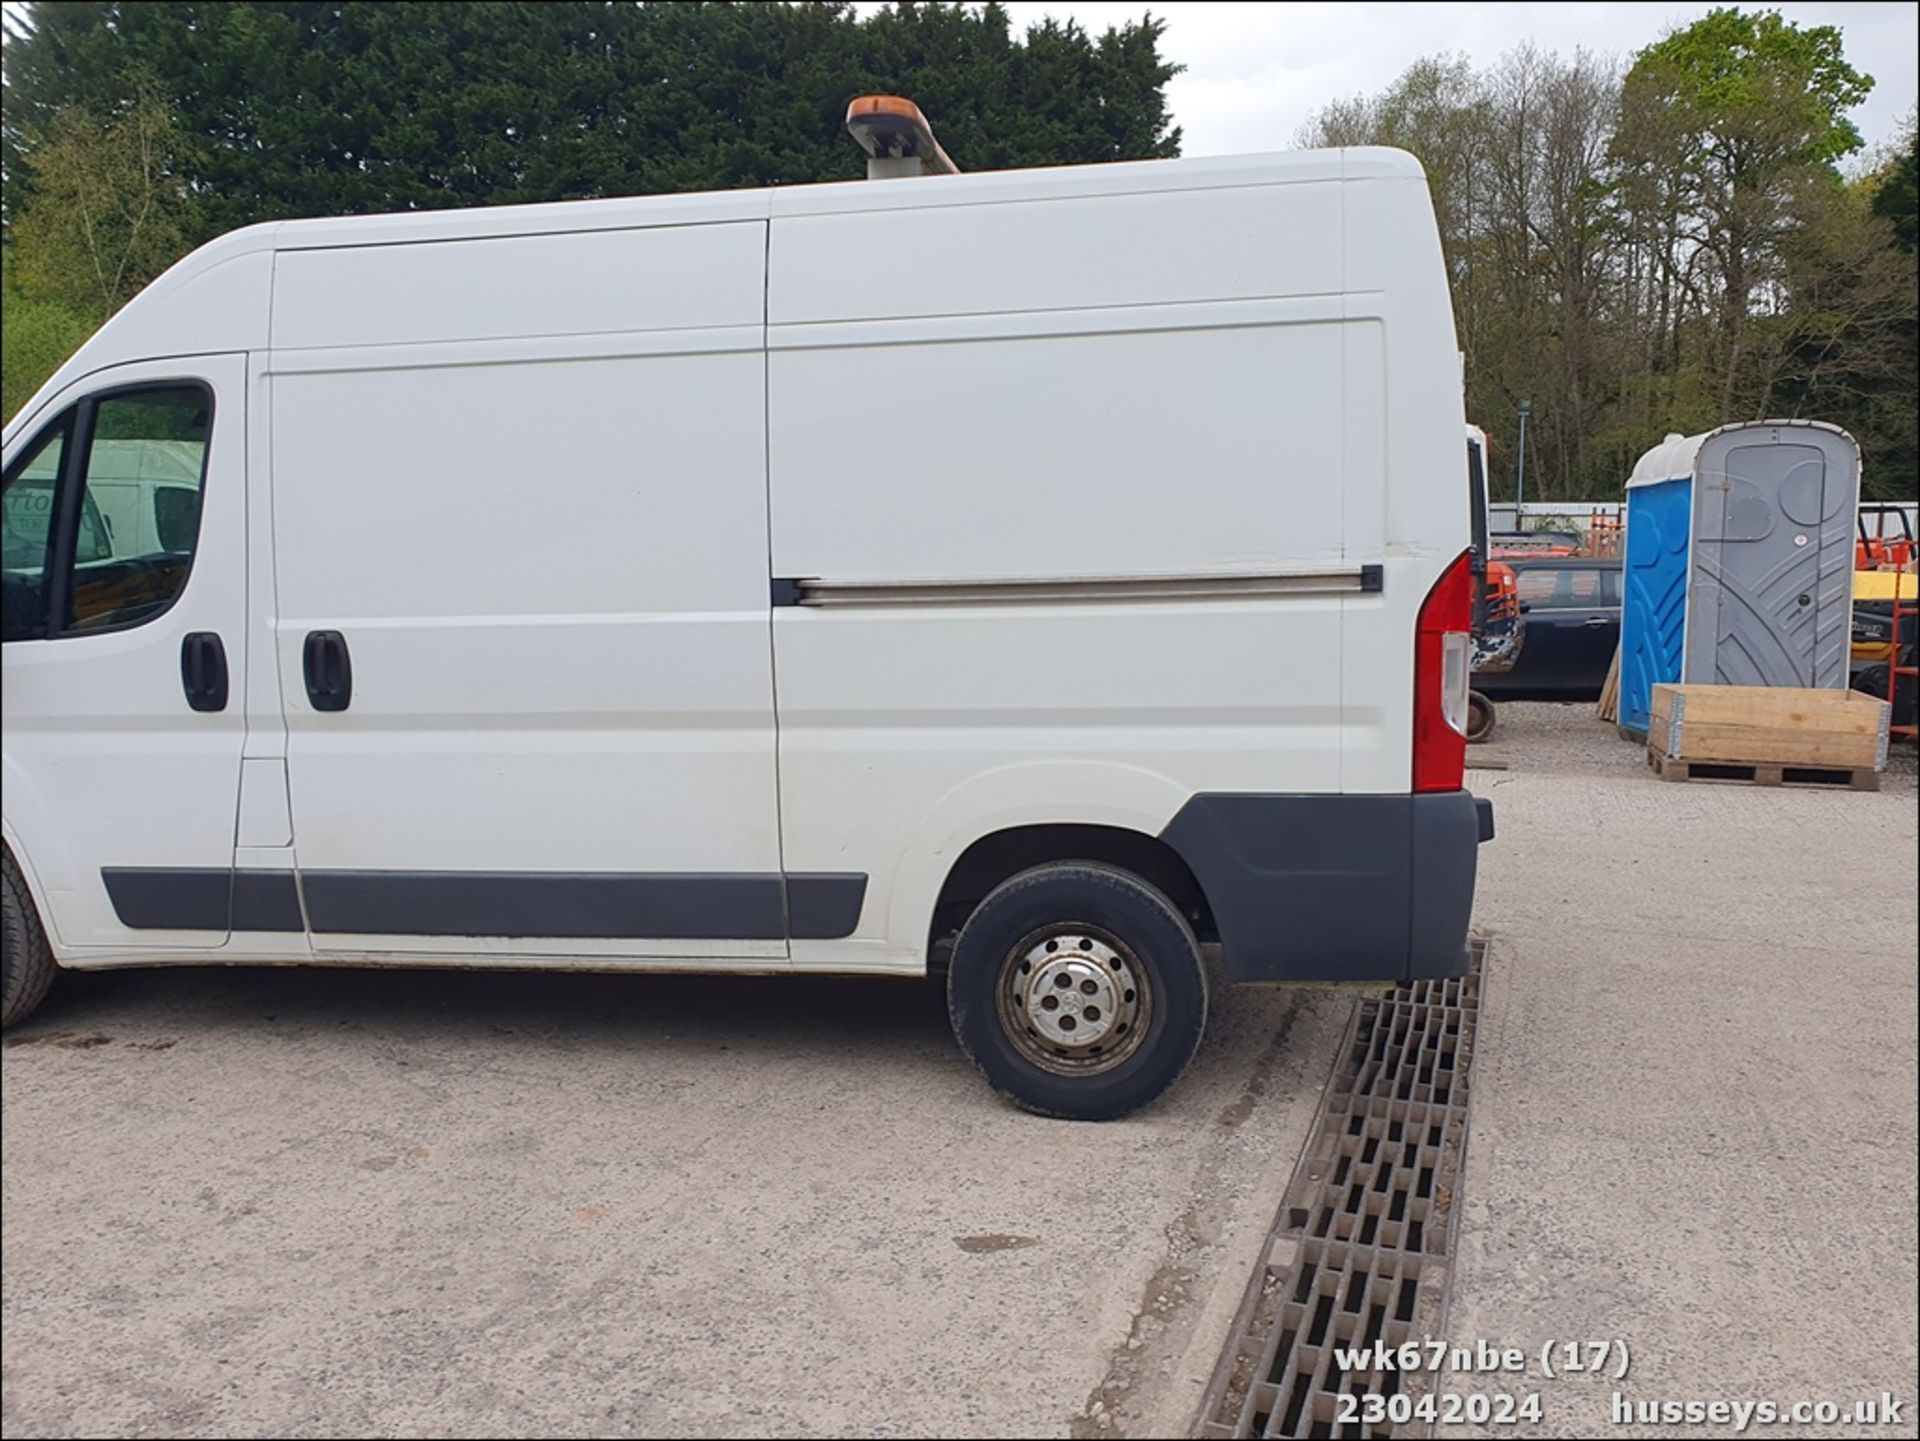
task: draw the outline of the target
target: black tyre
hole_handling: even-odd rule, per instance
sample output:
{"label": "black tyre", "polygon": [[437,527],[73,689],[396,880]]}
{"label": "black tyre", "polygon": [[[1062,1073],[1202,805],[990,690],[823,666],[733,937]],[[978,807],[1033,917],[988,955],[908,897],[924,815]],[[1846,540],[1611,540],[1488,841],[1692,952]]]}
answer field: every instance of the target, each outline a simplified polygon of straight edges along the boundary
{"label": "black tyre", "polygon": [[[1875,663],[1856,670],[1851,676],[1851,689],[1886,701],[1892,680],[1890,664]],[[1920,706],[1916,706],[1917,694],[1913,680],[1909,678],[1897,690],[1891,721],[1896,725],[1913,725]],[[1910,655],[1901,663],[1911,664]]]}
{"label": "black tyre", "polygon": [[0,977],[3,981],[3,1002],[0,1006],[0,1025],[11,1026],[26,1017],[40,1004],[50,986],[56,966],[29,893],[11,855],[0,853]]}
{"label": "black tyre", "polygon": [[1094,862],[1063,862],[1032,868],[1003,883],[980,903],[961,930],[948,971],[948,1002],[956,1038],[993,1087],[1022,1107],[1041,1115],[1082,1120],[1114,1119],[1148,1104],[1169,1088],[1191,1060],[1205,1028],[1209,991],[1198,943],[1185,918],[1161,891],[1124,870]]}
{"label": "black tyre", "polygon": [[1466,738],[1470,744],[1485,743],[1492,735],[1496,726],[1497,716],[1496,707],[1490,698],[1478,691],[1469,691]]}

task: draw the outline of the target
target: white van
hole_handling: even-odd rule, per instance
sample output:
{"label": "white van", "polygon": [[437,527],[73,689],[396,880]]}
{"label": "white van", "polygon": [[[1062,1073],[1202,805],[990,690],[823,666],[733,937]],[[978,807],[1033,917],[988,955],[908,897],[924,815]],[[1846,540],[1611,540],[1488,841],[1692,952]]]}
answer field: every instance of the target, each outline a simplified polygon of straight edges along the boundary
{"label": "white van", "polygon": [[[1194,1052],[1209,1003],[1201,943],[1218,941],[1230,981],[1391,983],[1461,972],[1484,808],[1462,788],[1470,594],[1460,372],[1439,242],[1422,171],[1402,152],[1356,149],[276,224],[234,232],[184,259],[101,329],[5,429],[4,719],[5,1021],[26,1015],[54,969],[221,962],[920,974],[943,958],[957,1036],[996,1088],[1046,1114],[1113,1117],[1159,1095]],[[193,523],[155,526],[136,546],[81,542],[123,484],[128,442],[164,442]],[[16,524],[16,488],[50,505],[38,529]]]}

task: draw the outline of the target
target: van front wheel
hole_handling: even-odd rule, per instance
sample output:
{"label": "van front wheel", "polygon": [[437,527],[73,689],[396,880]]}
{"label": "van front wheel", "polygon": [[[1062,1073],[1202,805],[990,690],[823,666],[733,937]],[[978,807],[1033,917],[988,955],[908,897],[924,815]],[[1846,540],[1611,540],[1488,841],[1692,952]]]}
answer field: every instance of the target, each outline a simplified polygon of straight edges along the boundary
{"label": "van front wheel", "polygon": [[1069,1119],[1099,1120],[1119,1117],[1151,1102],[1172,1085],[1193,1056],[1205,1027],[1208,1001],[1206,976],[1197,941],[1182,914],[1160,890],[1124,870],[1090,861],[1037,866],[1002,883],[974,911],[959,934],[948,973],[949,1010],[958,1041],[995,1089],[1029,1111]]}
{"label": "van front wheel", "polygon": [[0,851],[0,984],[0,1025],[10,1026],[30,1014],[46,995],[55,969],[50,949],[24,881],[11,855]]}

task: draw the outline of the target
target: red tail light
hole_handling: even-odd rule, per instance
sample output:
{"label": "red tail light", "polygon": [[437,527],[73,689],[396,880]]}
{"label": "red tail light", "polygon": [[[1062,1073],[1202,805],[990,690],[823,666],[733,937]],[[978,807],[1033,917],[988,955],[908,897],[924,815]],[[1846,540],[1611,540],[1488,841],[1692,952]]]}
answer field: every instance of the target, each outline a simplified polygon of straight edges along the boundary
{"label": "red tail light", "polygon": [[1417,621],[1413,721],[1413,788],[1415,792],[1454,791],[1464,786],[1473,576],[1468,553],[1463,553],[1441,575],[1422,604]]}

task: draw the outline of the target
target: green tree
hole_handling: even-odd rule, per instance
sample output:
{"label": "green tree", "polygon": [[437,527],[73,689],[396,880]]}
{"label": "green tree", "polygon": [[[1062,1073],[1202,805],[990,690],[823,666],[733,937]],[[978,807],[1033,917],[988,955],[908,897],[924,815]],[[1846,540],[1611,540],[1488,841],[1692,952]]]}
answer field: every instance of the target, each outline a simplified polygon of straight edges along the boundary
{"label": "green tree", "polygon": [[[1567,60],[1523,46],[1489,66],[1443,56],[1420,60],[1383,92],[1329,105],[1302,134],[1305,144],[1394,144],[1410,150],[1426,165],[1449,267],[1465,370],[1468,415],[1493,435],[1495,492],[1511,495],[1516,441],[1515,402],[1529,399],[1527,493],[1543,502],[1614,498],[1637,457],[1669,432],[1695,433],[1728,418],[1805,417],[1843,424],[1863,445],[1865,493],[1879,498],[1914,494],[1916,373],[1913,136],[1910,126],[1888,159],[1859,182],[1843,183],[1832,161],[1858,144],[1850,125],[1795,103],[1799,155],[1777,152],[1772,168],[1742,170],[1742,183],[1768,186],[1765,196],[1715,190],[1712,157],[1702,162],[1698,110],[1581,53]],[[1837,35],[1817,35],[1809,51],[1827,71],[1824,104],[1841,105],[1864,85],[1843,80]],[[1745,23],[1766,51],[1803,48],[1762,17]],[[1753,223],[1738,264],[1728,265],[1727,215]],[[1753,80],[1743,60],[1726,68],[1732,97]],[[1745,298],[1736,305],[1725,290],[1727,272],[1745,272]],[[1744,166],[1757,160],[1746,133],[1728,129]],[[1729,311],[1738,317],[1737,346],[1727,346]],[[1767,123],[1747,117],[1755,133],[1779,139]]]}
{"label": "green tree", "polygon": [[9,418],[16,414],[38,388],[92,332],[96,323],[86,315],[69,310],[56,302],[20,291],[10,255],[0,272],[0,308],[4,309],[5,322],[0,328],[0,414]]}
{"label": "green tree", "polygon": [[1898,248],[1910,254],[1916,251],[1916,231],[1920,226],[1920,198],[1916,186],[1916,172],[1920,165],[1920,139],[1914,115],[1910,112],[1903,136],[1897,145],[1895,157],[1877,179],[1877,190],[1872,203],[1873,212],[1891,224]]}
{"label": "green tree", "polygon": [[1149,17],[1096,36],[1050,20],[1016,36],[1003,6],[899,3],[861,18],[848,4],[635,4],[604,0],[547,0],[543,3],[192,3],[36,3],[7,47],[8,89],[0,149],[8,176],[7,217],[34,192],[29,156],[56,112],[71,105],[108,114],[149,74],[198,146],[191,177],[207,232],[267,219],[819,181],[858,176],[861,156],[841,130],[847,101],[864,90],[913,94],[932,117],[948,150],[965,169],[1168,156],[1179,151],[1163,91],[1176,69],[1158,56],[1162,23]]}
{"label": "green tree", "polygon": [[1841,381],[1857,399],[1851,424],[1866,449],[1863,489],[1876,498],[1913,498],[1920,489],[1920,413],[1915,410],[1920,393],[1920,253],[1916,253],[1916,123],[1912,112],[1893,148],[1894,158],[1878,172],[1849,187],[1853,201],[1864,201],[1878,225],[1862,225],[1861,259],[1857,273],[1884,297],[1867,316],[1867,344],[1843,352]]}
{"label": "green tree", "polygon": [[1887,220],[1873,213],[1878,181],[1870,177],[1850,184],[1836,180],[1802,203],[1797,229],[1786,247],[1779,302],[1754,318],[1750,373],[1743,377],[1743,388],[1757,392],[1742,408],[1752,415],[1784,414],[1841,419],[1862,444],[1866,487],[1873,494],[1889,494],[1889,487],[1910,488],[1916,461],[1915,257],[1900,248]]}
{"label": "green tree", "polygon": [[1793,26],[1774,11],[1748,13],[1724,7],[1640,51],[1624,81],[1621,122],[1613,140],[1612,158],[1627,171],[1668,175],[1678,184],[1695,223],[1683,238],[1716,272],[1720,419],[1734,419],[1742,356],[1756,291],[1778,280],[1797,201],[1833,174],[1837,161],[1861,148],[1862,138],[1844,112],[1863,101],[1874,82],[1847,63],[1837,26]]}
{"label": "green tree", "polygon": [[167,106],[148,94],[104,117],[74,106],[56,112],[23,161],[32,195],[10,226],[14,282],[21,297],[44,300],[98,324],[189,248],[197,232],[187,182],[180,173],[188,150]]}

